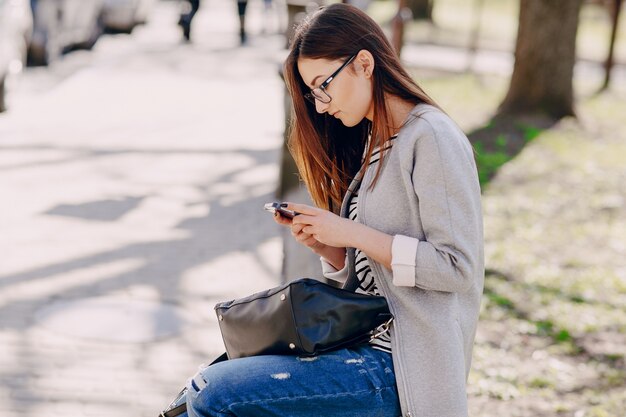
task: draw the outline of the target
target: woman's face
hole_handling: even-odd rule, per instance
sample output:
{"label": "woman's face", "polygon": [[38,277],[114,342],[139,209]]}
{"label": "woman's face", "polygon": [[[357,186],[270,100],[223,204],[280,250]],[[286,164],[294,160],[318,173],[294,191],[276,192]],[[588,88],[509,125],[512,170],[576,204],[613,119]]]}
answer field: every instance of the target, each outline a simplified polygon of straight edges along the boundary
{"label": "woman's face", "polygon": [[[326,113],[339,119],[347,127],[355,126],[365,118],[372,119],[373,113],[372,82],[371,72],[373,68],[373,61],[368,51],[361,51],[352,62],[339,73],[326,87],[325,92],[332,98],[328,104],[315,99],[316,110],[320,113]],[[338,60],[300,58],[297,64],[300,75],[310,89],[318,88],[322,83],[345,63],[347,58]]]}

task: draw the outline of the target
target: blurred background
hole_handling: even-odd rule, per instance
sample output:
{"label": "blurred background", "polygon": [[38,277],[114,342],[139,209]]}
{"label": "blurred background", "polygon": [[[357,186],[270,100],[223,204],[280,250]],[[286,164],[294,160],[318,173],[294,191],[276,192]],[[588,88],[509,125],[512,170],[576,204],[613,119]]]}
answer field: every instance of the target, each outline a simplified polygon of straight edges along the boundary
{"label": "blurred background", "polygon": [[[0,417],[53,416],[157,416],[199,366],[224,351],[213,308],[217,302],[243,296],[301,276],[321,277],[318,259],[295,245],[262,208],[264,203],[283,200],[309,202],[284,143],[291,110],[280,72],[294,24],[323,4],[303,0],[0,0]],[[626,416],[626,21],[621,0],[352,0],[382,25],[413,77],[463,128],[475,148],[482,188],[485,221],[486,285],[468,389],[471,416]]]}

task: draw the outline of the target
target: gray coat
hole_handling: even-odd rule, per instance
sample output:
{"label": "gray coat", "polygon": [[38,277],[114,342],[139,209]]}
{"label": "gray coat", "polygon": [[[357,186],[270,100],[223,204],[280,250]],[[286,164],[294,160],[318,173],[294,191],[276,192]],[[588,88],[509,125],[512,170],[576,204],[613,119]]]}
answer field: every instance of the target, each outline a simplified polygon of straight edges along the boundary
{"label": "gray coat", "polygon": [[[484,280],[483,231],[479,185],[472,147],[464,134],[448,116],[434,107],[422,104],[414,107],[408,122],[400,131],[385,159],[381,174],[373,191],[368,188],[376,172],[376,168],[365,170],[359,192],[358,217],[360,222],[394,237],[392,271],[370,259],[370,264],[379,290],[387,299],[395,320],[391,331],[392,353],[402,412],[405,417],[467,417],[466,381],[469,372]],[[354,249],[347,248],[348,286],[355,282]],[[343,201],[341,215],[346,218],[350,196],[359,184],[354,180]],[[397,277],[402,269],[406,278]],[[406,277],[407,267],[410,273],[408,283]],[[407,247],[411,256],[407,261]],[[404,259],[399,259],[402,251]]]}

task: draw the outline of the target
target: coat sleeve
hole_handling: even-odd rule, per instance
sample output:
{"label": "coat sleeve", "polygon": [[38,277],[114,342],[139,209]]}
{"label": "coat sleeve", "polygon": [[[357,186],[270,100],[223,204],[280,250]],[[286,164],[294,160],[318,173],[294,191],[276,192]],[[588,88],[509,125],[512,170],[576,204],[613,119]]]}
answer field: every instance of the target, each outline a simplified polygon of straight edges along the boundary
{"label": "coat sleeve", "polygon": [[337,270],[329,261],[322,257],[320,257],[322,268],[322,272],[324,277],[338,282],[343,283],[347,280],[348,276],[348,264],[347,260],[348,258],[346,254],[344,266],[341,270]]}
{"label": "coat sleeve", "polygon": [[424,233],[423,239],[400,235],[394,235],[392,247],[392,261],[393,283],[397,286],[414,286],[429,290],[452,292],[462,292],[474,285],[481,262],[483,238],[479,183],[471,145],[459,128],[446,115],[439,115],[434,118],[424,118],[426,127],[415,141],[411,162],[407,164],[413,189],[417,197],[419,214]]}

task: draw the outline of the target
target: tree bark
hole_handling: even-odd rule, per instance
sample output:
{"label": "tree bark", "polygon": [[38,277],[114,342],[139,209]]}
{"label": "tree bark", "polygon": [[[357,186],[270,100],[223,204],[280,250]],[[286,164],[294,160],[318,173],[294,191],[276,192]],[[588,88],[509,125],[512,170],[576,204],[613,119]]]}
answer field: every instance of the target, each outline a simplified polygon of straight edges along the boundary
{"label": "tree bark", "polygon": [[612,28],[610,38],[610,42],[608,54],[605,64],[605,79],[603,84],[601,90],[607,89],[610,83],[611,71],[614,64],[614,49],[620,13],[622,4],[622,0],[612,0],[611,2]]}
{"label": "tree bark", "polygon": [[425,20],[432,21],[432,16],[433,4],[434,0],[407,0],[406,5],[412,12],[413,16],[413,20]]}
{"label": "tree bark", "polygon": [[576,37],[582,0],[521,0],[518,32],[515,53],[515,63],[508,92],[499,110],[499,114],[512,114],[535,113],[546,114],[554,118],[559,118],[569,115],[575,115],[573,99],[573,72],[576,59]]}

